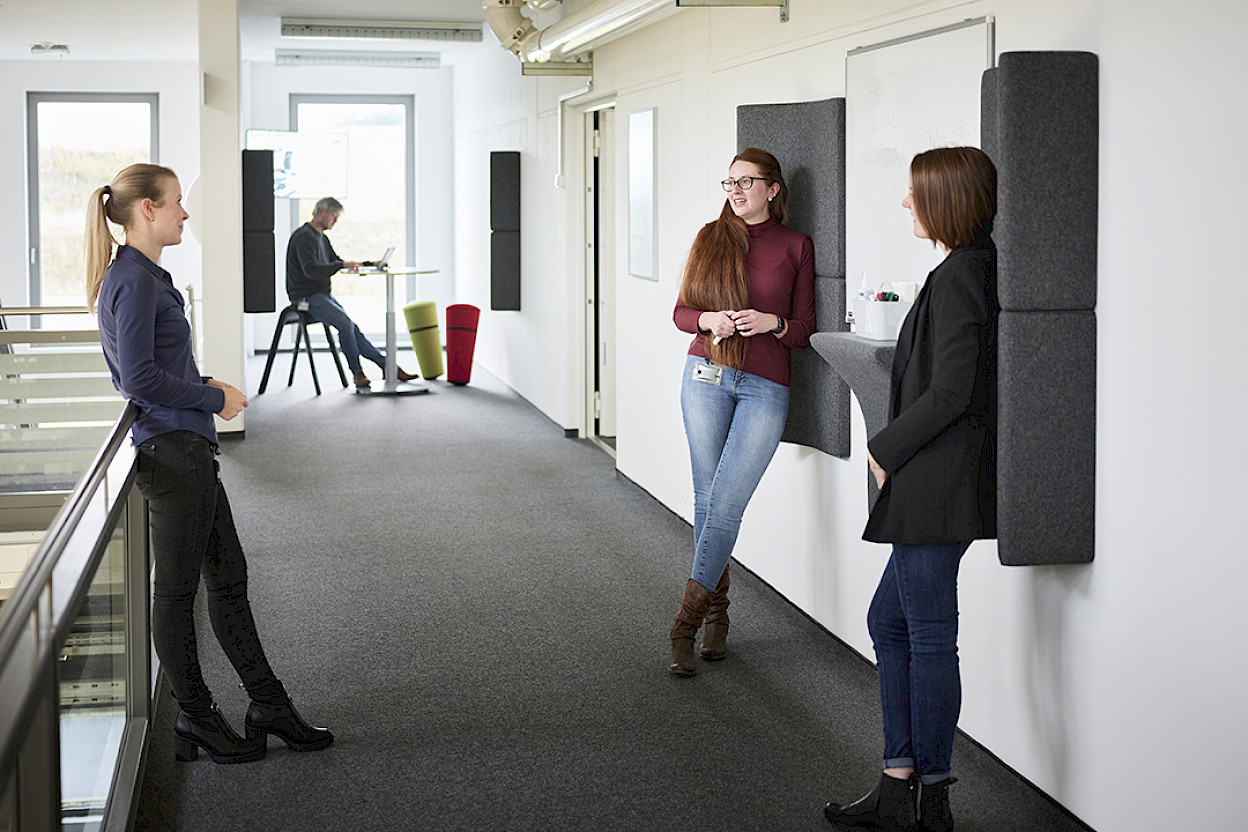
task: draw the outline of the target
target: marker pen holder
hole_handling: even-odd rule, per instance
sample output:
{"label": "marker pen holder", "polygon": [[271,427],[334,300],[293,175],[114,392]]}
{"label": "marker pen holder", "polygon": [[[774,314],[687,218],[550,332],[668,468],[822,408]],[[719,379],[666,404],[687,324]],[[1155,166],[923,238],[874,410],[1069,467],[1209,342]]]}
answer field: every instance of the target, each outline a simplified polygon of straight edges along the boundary
{"label": "marker pen holder", "polygon": [[871,340],[884,341],[896,340],[906,316],[912,307],[914,302],[902,301],[873,301],[862,298],[853,298],[853,309],[855,334]]}

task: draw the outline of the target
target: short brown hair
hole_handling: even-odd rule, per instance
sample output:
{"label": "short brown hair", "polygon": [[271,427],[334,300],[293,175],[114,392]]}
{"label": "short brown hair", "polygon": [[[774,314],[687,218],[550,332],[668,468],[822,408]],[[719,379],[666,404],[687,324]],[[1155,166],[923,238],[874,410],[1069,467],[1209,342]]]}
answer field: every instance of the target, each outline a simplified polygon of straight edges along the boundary
{"label": "short brown hair", "polygon": [[933,149],[915,156],[910,167],[913,212],[916,218],[932,241],[952,250],[970,243],[991,231],[996,212],[997,170],[983,150],[972,147],[949,147]]}

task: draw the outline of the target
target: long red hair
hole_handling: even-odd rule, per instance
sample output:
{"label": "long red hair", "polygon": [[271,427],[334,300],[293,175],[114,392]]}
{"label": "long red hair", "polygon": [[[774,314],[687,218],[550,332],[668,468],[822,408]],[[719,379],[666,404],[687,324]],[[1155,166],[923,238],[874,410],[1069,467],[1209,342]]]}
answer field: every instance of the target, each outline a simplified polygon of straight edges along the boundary
{"label": "long red hair", "polygon": [[[682,301],[691,308],[702,311],[737,310],[749,308],[748,277],[744,261],[749,248],[749,233],[746,223],[734,214],[730,201],[726,198],[719,217],[702,228],[695,238],[686,263],[680,294]],[[768,205],[770,217],[782,223],[787,220],[787,189],[778,160],[770,152],[750,146],[737,154],[731,162],[741,161],[755,165],[760,171],[760,178],[779,185],[779,191]],[[706,334],[705,347],[711,360],[735,368],[743,366],[745,347],[744,338],[735,334],[714,345],[712,335]]]}

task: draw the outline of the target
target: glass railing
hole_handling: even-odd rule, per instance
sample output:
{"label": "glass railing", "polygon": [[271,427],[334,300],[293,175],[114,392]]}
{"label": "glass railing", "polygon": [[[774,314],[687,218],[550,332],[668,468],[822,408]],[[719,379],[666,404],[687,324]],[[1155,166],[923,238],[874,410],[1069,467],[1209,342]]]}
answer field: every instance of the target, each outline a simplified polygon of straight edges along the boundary
{"label": "glass railing", "polygon": [[97,382],[108,383],[99,347],[84,330],[4,331],[0,331],[0,435],[0,831],[123,832],[131,823],[151,715],[154,685],[149,623],[150,577],[146,505],[133,485],[135,453],[127,437],[135,412]]}
{"label": "glass railing", "polygon": [[[0,307],[0,493],[67,493],[80,478],[124,406],[124,400],[113,387],[94,325],[86,307]],[[32,323],[38,319],[44,323],[37,329]]]}

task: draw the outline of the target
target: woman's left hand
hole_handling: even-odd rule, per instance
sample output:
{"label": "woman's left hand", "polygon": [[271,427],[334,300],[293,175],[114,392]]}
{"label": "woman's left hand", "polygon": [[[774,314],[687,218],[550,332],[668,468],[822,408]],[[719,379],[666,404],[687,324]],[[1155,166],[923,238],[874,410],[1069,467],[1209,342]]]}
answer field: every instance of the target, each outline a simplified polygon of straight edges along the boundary
{"label": "woman's left hand", "polygon": [[887,477],[887,473],[878,463],[868,450],[868,459],[870,469],[876,480],[877,488],[882,490]]}
{"label": "woman's left hand", "polygon": [[780,321],[779,317],[771,313],[760,312],[752,309],[735,312],[734,321],[737,332],[745,337],[749,337],[760,334],[770,333],[778,327]]}
{"label": "woman's left hand", "polygon": [[[214,386],[228,392],[233,391],[241,401],[241,407],[246,408],[249,404],[244,393],[232,385],[214,378],[209,378],[206,383],[210,386]],[[224,417],[228,419],[233,417]]]}

